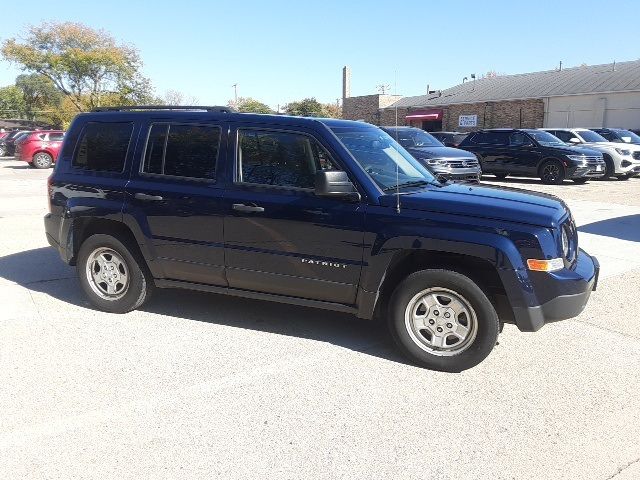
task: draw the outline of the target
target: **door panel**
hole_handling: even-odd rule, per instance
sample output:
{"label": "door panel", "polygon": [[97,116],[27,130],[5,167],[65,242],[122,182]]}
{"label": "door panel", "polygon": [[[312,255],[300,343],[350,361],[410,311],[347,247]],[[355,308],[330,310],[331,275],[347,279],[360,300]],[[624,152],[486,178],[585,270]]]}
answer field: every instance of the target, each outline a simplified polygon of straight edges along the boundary
{"label": "door panel", "polygon": [[[228,282],[230,287],[343,303],[353,303],[362,266],[364,207],[360,204],[349,203],[334,199],[319,198],[307,192],[238,187],[226,192],[224,200],[227,214],[224,225]],[[263,212],[247,213],[232,209],[234,204],[252,205],[264,208]]]}
{"label": "door panel", "polygon": [[236,181],[225,192],[224,202],[225,206],[224,233],[227,276],[230,287],[346,304],[355,304],[357,287],[362,266],[365,205],[359,202],[354,203],[341,199],[316,197],[312,188],[317,170],[338,168],[325,147],[307,131],[242,129],[234,133],[235,143],[243,146],[235,154],[238,163],[235,174]]}
{"label": "door panel", "polygon": [[[152,128],[161,130],[167,128],[164,135],[168,135],[170,140],[166,143],[162,133],[153,130],[149,136],[147,142],[143,142],[137,155],[144,160],[144,170],[149,173],[134,171],[126,189],[126,201],[123,214],[134,217],[146,238],[155,260],[164,278],[223,286],[227,285],[224,271],[223,216],[223,191],[215,182],[214,175],[217,158],[222,159],[226,154],[224,132],[221,124],[208,124],[199,128],[176,128],[172,134],[167,123],[156,123]],[[214,129],[220,141],[217,153],[198,146],[207,145],[207,135],[213,135]],[[164,174],[163,172],[179,172],[183,174],[191,171],[203,179]],[[142,132],[148,132],[152,125],[146,125]],[[144,158],[145,143],[148,147]],[[206,161],[205,169],[200,164]],[[172,139],[177,139],[172,147]],[[172,163],[171,158],[179,159]]]}

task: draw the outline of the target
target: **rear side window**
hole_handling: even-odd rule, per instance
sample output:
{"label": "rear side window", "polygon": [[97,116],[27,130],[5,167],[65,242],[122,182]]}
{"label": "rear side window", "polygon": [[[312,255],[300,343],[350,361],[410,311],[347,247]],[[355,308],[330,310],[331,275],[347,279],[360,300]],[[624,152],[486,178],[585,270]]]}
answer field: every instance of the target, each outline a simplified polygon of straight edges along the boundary
{"label": "rear side window", "polygon": [[89,170],[112,172],[122,172],[133,130],[133,124],[121,122],[90,122],[85,127],[76,148],[72,163],[73,166]]}
{"label": "rear side window", "polygon": [[216,126],[203,125],[155,124],[150,129],[142,172],[152,174],[211,180],[215,179],[215,173],[220,141],[220,128]]}
{"label": "rear side window", "polygon": [[49,135],[49,141],[62,141],[64,137],[64,134],[62,133],[52,133],[50,134]]}
{"label": "rear side window", "polygon": [[314,188],[316,172],[320,170],[337,170],[336,166],[325,150],[312,138],[306,135],[287,132],[240,130],[238,134],[238,141],[239,181],[246,183],[309,189]]}
{"label": "rear side window", "polygon": [[482,145],[508,145],[509,134],[506,132],[478,132],[472,137],[474,138],[469,139],[470,143]]}

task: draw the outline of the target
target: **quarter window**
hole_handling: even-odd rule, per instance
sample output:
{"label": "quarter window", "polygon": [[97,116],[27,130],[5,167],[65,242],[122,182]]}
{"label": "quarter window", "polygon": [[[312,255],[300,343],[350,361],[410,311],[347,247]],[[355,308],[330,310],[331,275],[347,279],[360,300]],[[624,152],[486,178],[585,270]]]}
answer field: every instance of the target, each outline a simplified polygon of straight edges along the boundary
{"label": "quarter window", "polygon": [[313,139],[306,135],[287,132],[240,130],[238,134],[238,143],[239,181],[246,183],[310,189],[314,188],[316,172],[320,170],[337,170],[336,166],[326,151]]}
{"label": "quarter window", "polygon": [[220,128],[215,126],[198,125],[162,124],[153,124],[149,134],[143,167],[145,173],[211,180],[215,178],[215,173],[220,141]]}
{"label": "quarter window", "polygon": [[124,165],[133,129],[133,123],[124,123],[90,122],[85,127],[76,149],[72,164],[74,166],[90,170],[113,172],[122,172]]}

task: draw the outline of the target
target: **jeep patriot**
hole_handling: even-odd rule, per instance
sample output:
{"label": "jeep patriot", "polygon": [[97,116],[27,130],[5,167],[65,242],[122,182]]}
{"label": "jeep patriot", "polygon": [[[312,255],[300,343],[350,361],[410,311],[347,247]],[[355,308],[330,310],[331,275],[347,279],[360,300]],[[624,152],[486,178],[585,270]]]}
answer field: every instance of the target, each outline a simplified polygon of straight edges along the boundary
{"label": "jeep patriot", "polygon": [[46,237],[65,262],[76,267],[82,288],[93,306],[108,312],[124,313],[142,306],[157,288],[183,288],[320,308],[387,322],[395,343],[411,362],[430,369],[456,372],[478,365],[492,350],[504,323],[513,323],[523,332],[537,331],[546,323],[579,315],[597,284],[599,262],[579,248],[577,231],[569,208],[556,197],[512,189],[440,182],[387,133],[367,123],[340,120],[237,113],[225,107],[121,107],[80,114],[73,121],[48,184],[50,211],[45,217]]}

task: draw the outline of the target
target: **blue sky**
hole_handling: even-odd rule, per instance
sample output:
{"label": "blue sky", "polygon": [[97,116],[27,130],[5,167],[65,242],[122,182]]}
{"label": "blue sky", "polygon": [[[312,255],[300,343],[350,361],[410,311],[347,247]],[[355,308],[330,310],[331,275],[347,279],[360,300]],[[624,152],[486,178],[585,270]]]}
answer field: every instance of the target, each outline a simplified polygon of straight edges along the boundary
{"label": "blue sky", "polygon": [[[232,84],[238,83],[238,95],[254,97],[274,107],[296,99],[312,96],[323,102],[335,102],[341,95],[341,69],[345,64],[352,68],[352,95],[376,94],[376,85],[386,83],[403,95],[421,95],[427,87],[443,89],[456,84],[471,73],[482,74],[492,70],[502,73],[521,73],[555,68],[560,60],[567,66],[639,59],[640,32],[637,0],[619,0],[611,4],[595,1],[566,2],[539,0],[532,2],[498,1],[362,1],[356,0],[268,1],[246,0],[234,2],[202,1],[141,2],[116,0],[91,2],[55,1],[32,1],[27,8],[3,8],[0,14],[0,39],[23,35],[28,25],[48,21],[76,21],[107,30],[120,41],[137,46],[144,61],[144,74],[152,80],[158,94],[173,89],[195,97],[203,104],[226,104],[233,96]],[[0,60],[0,86],[11,84],[20,70]]]}

